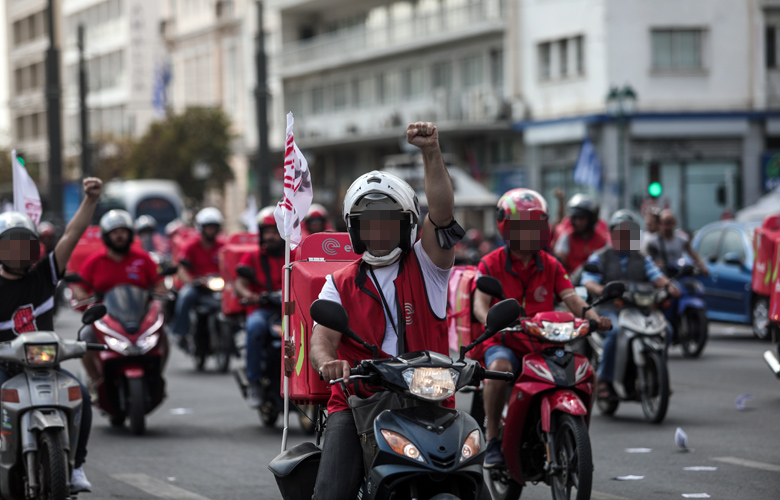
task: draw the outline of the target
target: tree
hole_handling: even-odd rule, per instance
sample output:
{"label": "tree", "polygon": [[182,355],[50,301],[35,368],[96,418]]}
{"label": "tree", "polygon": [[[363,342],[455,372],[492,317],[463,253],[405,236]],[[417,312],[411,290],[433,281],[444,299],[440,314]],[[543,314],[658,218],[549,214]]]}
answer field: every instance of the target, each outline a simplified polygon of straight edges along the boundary
{"label": "tree", "polygon": [[[135,145],[130,156],[130,168],[129,177],[142,178],[161,178],[175,180],[180,184],[186,196],[202,200],[207,188],[222,188],[225,182],[233,178],[233,173],[228,163],[233,135],[230,131],[231,124],[228,116],[219,108],[193,107],[178,115],[170,114],[163,120],[152,124],[146,133]],[[195,164],[201,165],[196,169]]]}

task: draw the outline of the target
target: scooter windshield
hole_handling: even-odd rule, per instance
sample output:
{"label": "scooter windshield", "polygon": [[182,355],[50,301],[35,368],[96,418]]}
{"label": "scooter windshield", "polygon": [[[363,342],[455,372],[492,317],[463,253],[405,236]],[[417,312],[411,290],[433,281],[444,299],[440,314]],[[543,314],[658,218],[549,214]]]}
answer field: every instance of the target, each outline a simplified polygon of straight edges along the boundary
{"label": "scooter windshield", "polygon": [[136,333],[140,327],[147,310],[149,294],[147,290],[130,285],[120,285],[110,290],[104,297],[104,304],[107,309],[107,314],[120,323],[124,328],[127,333]]}

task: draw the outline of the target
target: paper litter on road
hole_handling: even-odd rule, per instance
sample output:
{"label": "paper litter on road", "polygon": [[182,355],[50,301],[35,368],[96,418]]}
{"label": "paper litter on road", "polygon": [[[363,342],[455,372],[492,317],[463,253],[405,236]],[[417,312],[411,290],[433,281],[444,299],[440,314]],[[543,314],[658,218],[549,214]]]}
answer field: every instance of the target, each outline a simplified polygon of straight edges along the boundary
{"label": "paper litter on road", "polygon": [[192,414],[193,410],[189,408],[175,408],[170,410],[170,413],[174,415],[181,415]]}
{"label": "paper litter on road", "polygon": [[714,471],[718,469],[717,467],[707,466],[692,466],[690,467],[684,467],[684,469],[682,470],[689,471]]}
{"label": "paper litter on road", "polygon": [[170,482],[175,482],[176,478],[174,477],[169,477],[166,479]]}
{"label": "paper litter on road", "polygon": [[688,442],[688,436],[682,428],[678,427],[675,433],[675,442],[678,447],[682,450],[686,452],[694,452],[695,450],[689,447]]}
{"label": "paper litter on road", "polygon": [[625,452],[630,453],[648,453],[652,452],[652,448],[627,448],[626,447]]}
{"label": "paper litter on road", "polygon": [[639,480],[644,479],[644,476],[629,475],[627,476],[621,476],[613,478],[613,479],[621,481],[626,481]]}
{"label": "paper litter on road", "polygon": [[681,495],[685,498],[710,498],[710,495],[706,493],[689,493]]}
{"label": "paper litter on road", "polygon": [[741,394],[736,398],[735,403],[735,405],[737,410],[741,411],[745,410],[745,403],[746,403],[748,399],[752,399],[754,397],[750,394]]}

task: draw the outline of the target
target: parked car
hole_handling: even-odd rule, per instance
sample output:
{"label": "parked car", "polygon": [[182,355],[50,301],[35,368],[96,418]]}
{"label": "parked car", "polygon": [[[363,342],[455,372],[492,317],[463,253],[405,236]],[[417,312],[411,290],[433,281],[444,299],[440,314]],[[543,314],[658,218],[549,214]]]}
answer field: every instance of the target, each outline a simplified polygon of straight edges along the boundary
{"label": "parked car", "polygon": [[157,231],[163,234],[166,225],[175,219],[181,218],[184,206],[183,202],[184,196],[180,187],[175,181],[160,179],[144,179],[140,180],[113,180],[106,183],[104,187],[104,193],[95,212],[93,219],[93,224],[97,224],[102,215],[112,209],[122,209],[128,211],[134,219],[142,215],[150,215],[157,221]]}
{"label": "parked car", "polygon": [[753,238],[755,230],[761,222],[751,222],[743,223],[732,221],[720,221],[705,225],[695,233],[692,246],[708,264],[709,276],[702,275],[698,277],[704,287],[704,297],[707,307],[707,316],[710,320],[749,324],[753,324],[754,328],[765,327],[766,312],[768,309],[765,303],[762,315],[761,302],[752,292],[751,283],[754,258]]}

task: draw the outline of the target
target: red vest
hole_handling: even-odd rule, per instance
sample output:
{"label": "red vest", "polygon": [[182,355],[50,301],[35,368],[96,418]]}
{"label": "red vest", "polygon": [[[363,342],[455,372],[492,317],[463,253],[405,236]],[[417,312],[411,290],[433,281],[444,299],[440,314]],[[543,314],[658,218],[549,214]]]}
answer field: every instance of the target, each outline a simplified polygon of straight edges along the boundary
{"label": "red vest", "polygon": [[592,236],[586,240],[574,231],[573,227],[568,227],[565,232],[569,240],[569,252],[566,261],[562,263],[567,271],[572,272],[585,263],[591,254],[599,250],[607,245],[607,240],[604,235],[596,231],[592,232]]}
{"label": "red vest", "polygon": [[[488,274],[497,278],[503,285],[504,296],[508,298],[516,298],[525,309],[526,316],[530,317],[539,312],[550,311],[554,309],[555,285],[560,267],[556,258],[546,252],[540,251],[535,254],[534,260],[529,262],[529,266],[535,266],[530,278],[526,278],[527,282],[523,281],[520,274],[513,268],[513,262],[507,247],[501,247],[483,257],[479,268],[484,274],[485,268]],[[528,352],[528,344],[525,340],[526,335],[503,334],[499,333],[485,342],[486,349],[494,345],[504,345],[518,352]],[[514,267],[519,269],[521,263],[517,262]],[[494,304],[498,301],[494,299],[490,305]]]}
{"label": "red vest", "polygon": [[[449,355],[448,336],[446,318],[438,318],[434,313],[428,301],[423,275],[415,253],[412,249],[401,259],[398,275],[394,281],[397,303],[387,306],[399,308],[403,313],[398,315],[400,324],[395,324],[399,330],[399,338],[403,339],[403,350],[398,353],[427,350]],[[368,278],[365,265],[361,265],[363,259],[359,259],[333,274],[333,281],[348,315],[351,328],[365,341],[379,347],[379,357],[390,357],[381,348],[386,326],[384,308],[377,290],[372,281]],[[360,360],[372,358],[372,353],[343,335],[338,348],[338,358],[347,361],[353,366]],[[333,412],[349,409],[345,395],[340,385],[333,385],[331,389],[331,395],[328,405],[328,412]],[[356,391],[366,394],[355,382],[350,388],[353,395]]]}

